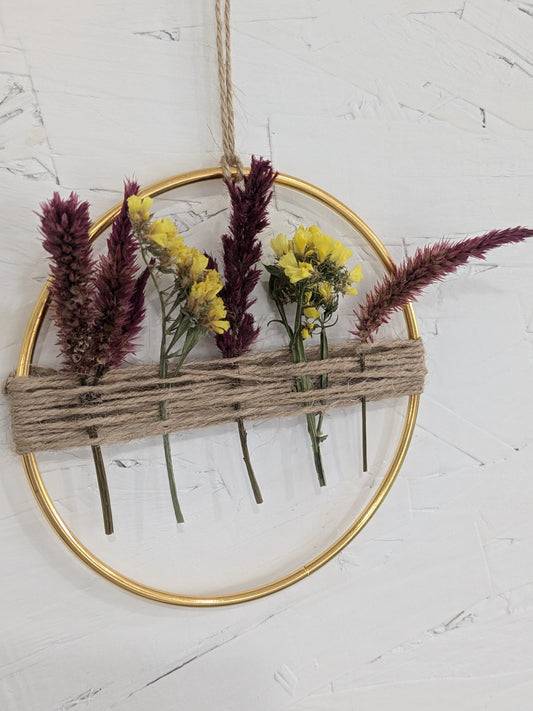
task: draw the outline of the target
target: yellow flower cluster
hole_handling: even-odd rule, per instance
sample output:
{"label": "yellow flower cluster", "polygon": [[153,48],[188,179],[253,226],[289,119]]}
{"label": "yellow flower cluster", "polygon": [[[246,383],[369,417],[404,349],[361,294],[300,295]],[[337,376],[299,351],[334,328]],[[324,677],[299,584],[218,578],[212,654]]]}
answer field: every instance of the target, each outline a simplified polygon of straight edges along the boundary
{"label": "yellow flower cluster", "polygon": [[164,249],[168,256],[168,260],[164,260],[166,269],[170,268],[178,274],[183,286],[196,281],[201,277],[208,265],[208,258],[199,250],[186,246],[182,236],[178,234],[177,228],[169,218],[154,221],[151,225],[148,234],[149,239]]}
{"label": "yellow flower cluster", "polygon": [[221,334],[229,329],[229,322],[226,318],[226,311],[223,300],[217,295],[223,287],[218,271],[213,269],[205,269],[201,276],[203,280],[192,283],[185,306],[186,310],[195,317],[198,325],[217,334]]}
{"label": "yellow flower cluster", "polygon": [[280,234],[275,238],[271,240],[271,245],[280,265],[291,282],[295,283],[310,276],[315,273],[317,266],[321,265],[328,261],[332,267],[343,268],[347,260],[352,256],[352,252],[339,241],[323,233],[315,224],[308,228],[301,226],[297,229],[293,238],[288,240],[284,234]]}
{"label": "yellow flower cluster", "polygon": [[128,206],[130,219],[142,242],[157,259],[160,271],[173,274],[176,282],[176,291],[183,294],[184,308],[199,326],[219,334],[228,330],[230,322],[226,320],[226,311],[223,301],[218,295],[223,286],[218,270],[208,269],[208,258],[197,249],[187,246],[175,225],[168,217],[150,222],[151,216],[150,212],[153,202],[152,198],[142,198],[134,195],[128,199]]}
{"label": "yellow flower cluster", "polygon": [[305,340],[309,337],[319,322],[323,323],[328,320],[337,308],[339,295],[354,295],[358,293],[354,285],[363,278],[361,264],[349,271],[345,265],[352,255],[352,251],[346,247],[339,241],[321,232],[319,227],[313,225],[308,228],[301,226],[297,229],[292,239],[287,239],[285,234],[279,234],[270,242],[277,259],[277,264],[289,284],[284,291],[287,301],[298,301],[299,286],[303,286],[303,320],[301,334]]}
{"label": "yellow flower cluster", "polygon": [[128,198],[128,210],[130,219],[133,223],[146,222],[151,218],[150,210],[153,204],[153,199],[149,197],[143,198],[137,195],[133,195]]}

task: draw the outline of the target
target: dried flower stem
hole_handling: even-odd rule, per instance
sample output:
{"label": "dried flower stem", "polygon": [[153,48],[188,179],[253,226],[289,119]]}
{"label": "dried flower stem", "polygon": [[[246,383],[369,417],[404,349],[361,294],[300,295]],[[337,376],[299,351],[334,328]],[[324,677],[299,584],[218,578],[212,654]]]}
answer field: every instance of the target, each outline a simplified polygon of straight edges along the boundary
{"label": "dried flower stem", "polygon": [[[108,252],[95,266],[89,236],[90,223],[88,202],[83,202],[73,193],[65,201],[56,192],[50,201],[41,205],[41,232],[44,237],[43,246],[51,255],[51,275],[50,294],[65,370],[76,373],[84,384],[95,385],[106,371],[121,365],[126,355],[132,351],[144,314],[144,289],[147,273],[138,276],[135,261],[136,246],[127,215],[126,199],[139,188],[135,182],[126,181],[124,202],[120,213],[114,222],[107,244]],[[100,445],[91,446],[96,471],[104,519],[105,534],[114,532],[108,484]],[[89,434],[92,439],[97,437],[97,428],[89,427]]]}
{"label": "dried flower stem", "polygon": [[[151,279],[154,285],[159,298],[162,322],[162,332],[160,345],[159,376],[162,379],[166,379],[168,375],[168,359],[167,336],[167,329],[169,318],[165,296],[157,278],[157,272],[151,257],[144,246],[141,241],[141,253],[149,271]],[[184,523],[184,518],[179,502],[172,458],[172,454],[170,441],[168,433],[164,433],[162,437],[168,481],[175,518],[177,523]],[[161,420],[167,420],[168,416],[168,404],[167,400],[162,400],[159,406]],[[162,384],[161,387],[168,387],[168,385]]]}
{"label": "dried flower stem", "polygon": [[415,300],[426,287],[454,272],[472,257],[484,259],[487,252],[505,244],[518,243],[533,235],[533,230],[521,227],[491,231],[479,237],[469,238],[455,242],[446,239],[434,244],[417,249],[413,256],[401,263],[390,276],[385,276],[366,297],[366,302],[360,306],[356,316],[356,330],[352,332],[358,340],[364,343],[373,341],[374,334],[380,326],[388,322],[393,313],[400,310],[412,300]]}
{"label": "dried flower stem", "polygon": [[[300,363],[307,362],[303,340],[301,323],[303,315],[305,286],[297,285],[298,295],[296,302],[296,311],[293,328],[289,325],[284,306],[281,300],[276,298],[275,291],[271,287],[271,294],[277,307],[280,318],[289,338],[289,345],[294,363]],[[308,433],[310,438],[315,467],[320,487],[326,485],[320,445],[324,437],[320,431],[323,417],[322,413],[307,413],[306,417]],[[305,392],[312,389],[312,382],[308,375],[296,378],[296,388],[298,392]],[[324,348],[327,358],[327,339],[320,351]]]}
{"label": "dried flower stem", "polygon": [[[361,399],[362,433],[362,468],[363,472],[368,472],[368,455],[367,432],[367,399],[364,395]],[[365,361],[364,354],[361,354],[360,361],[361,373],[365,372]]]}
{"label": "dried flower stem", "polygon": [[243,417],[238,417],[237,422],[241,447],[242,452],[250,483],[254,496],[255,501],[259,504],[263,503],[263,497],[252,466],[247,441],[247,432],[245,426]]}
{"label": "dried flower stem", "polygon": [[[153,215],[149,212],[154,200],[136,195],[128,199],[129,217],[134,233],[141,246],[141,253],[158,294],[161,313],[161,336],[159,366],[160,388],[168,388],[169,384],[164,382],[167,377],[175,377],[188,355],[203,335],[210,333],[220,334],[229,328],[229,322],[225,319],[226,313],[222,300],[218,295],[223,286],[220,275],[216,270],[208,268],[208,258],[197,249],[188,247],[172,221],[167,218],[152,221]],[[164,432],[163,441],[170,491],[177,523],[182,523],[184,519],[178,502],[169,436]],[[168,419],[168,401],[165,397],[159,404],[161,421]]]}
{"label": "dried flower stem", "polygon": [[[413,255],[399,265],[392,274],[383,278],[366,297],[366,301],[356,313],[356,330],[352,332],[361,343],[372,342],[379,327],[389,321],[392,314],[404,308],[411,300],[415,300],[426,287],[454,272],[472,257],[484,259],[487,252],[503,245],[522,242],[533,235],[533,230],[521,227],[494,230],[478,237],[469,238],[454,242],[445,239],[435,244],[417,249]],[[366,459],[366,400],[362,398],[363,454]]]}
{"label": "dried flower stem", "polygon": [[[167,470],[167,475],[173,508],[177,523],[183,523],[184,519],[179,502],[175,480],[170,441],[168,432],[162,435],[166,466]],[[160,403],[160,416],[161,420],[167,420],[168,416],[168,402],[165,400]],[[167,377],[167,361],[165,357],[160,362],[160,366],[159,377],[163,379]],[[163,385],[161,387],[169,387]]]}
{"label": "dried flower stem", "polygon": [[[225,285],[220,295],[225,303],[230,328],[215,339],[223,357],[235,357],[247,353],[257,338],[259,331],[249,310],[255,301],[250,296],[259,279],[260,271],[258,265],[263,251],[257,235],[268,225],[267,209],[272,196],[272,188],[277,174],[273,171],[270,161],[260,158],[252,157],[249,174],[244,177],[242,185],[234,180],[224,180],[230,196],[232,210],[228,231],[222,238]],[[238,417],[237,422],[242,454],[256,503],[263,503],[263,498],[253,468],[247,442],[247,434],[243,418]]]}
{"label": "dried flower stem", "polygon": [[93,326],[93,346],[96,377],[98,378],[110,369],[118,367],[123,363],[126,356],[134,350],[135,340],[139,333],[145,313],[144,300],[144,291],[149,272],[145,268],[139,275],[136,260],[139,245],[133,235],[128,213],[127,202],[128,198],[139,190],[139,185],[134,181],[126,180],[124,186],[124,198],[120,212],[113,223],[110,235],[107,241],[107,253],[99,258],[96,271],[94,296],[95,318]]}
{"label": "dried flower stem", "polygon": [[[107,479],[105,467],[100,445],[91,445],[91,449],[97,480],[102,510],[105,535],[109,535],[113,533],[114,529],[111,503]],[[88,428],[89,437],[93,438],[97,438],[97,429],[93,427]]]}
{"label": "dried flower stem", "polygon": [[[327,360],[329,351],[328,347],[327,332],[327,326],[322,322],[320,333],[320,347],[319,352],[321,360]],[[320,388],[325,389],[328,387],[329,377],[327,373],[320,375]],[[322,426],[324,417],[324,413],[320,411],[317,426],[318,435],[322,437]]]}

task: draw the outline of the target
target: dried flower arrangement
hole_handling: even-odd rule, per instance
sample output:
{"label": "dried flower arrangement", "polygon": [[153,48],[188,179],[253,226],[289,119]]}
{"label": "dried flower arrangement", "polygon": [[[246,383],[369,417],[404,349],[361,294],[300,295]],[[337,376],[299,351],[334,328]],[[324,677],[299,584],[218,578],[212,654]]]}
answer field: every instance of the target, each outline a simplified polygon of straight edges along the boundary
{"label": "dried flower arrangement", "polygon": [[[137,243],[133,236],[128,216],[127,199],[140,188],[134,181],[125,181],[123,208],[114,222],[107,244],[107,253],[95,264],[89,239],[90,220],[88,202],[83,202],[73,193],[64,201],[57,192],[50,201],[41,205],[40,228],[44,238],[43,247],[50,255],[51,271],[50,297],[55,321],[58,331],[58,343],[63,359],[63,371],[76,373],[82,384],[95,386],[108,370],[119,367],[134,348],[144,315],[144,290],[148,274],[146,269],[139,276],[136,264]],[[97,476],[106,534],[113,533],[113,520],[106,474],[100,446],[91,445]],[[89,427],[90,438],[97,437],[96,427]],[[91,393],[86,399],[98,398],[97,393]]]}
{"label": "dried flower arrangement", "polygon": [[[159,297],[162,330],[160,351],[159,376],[162,380],[176,376],[188,356],[203,335],[210,333],[221,335],[230,328],[223,301],[218,295],[223,286],[220,275],[216,269],[208,268],[209,259],[199,250],[187,246],[173,222],[167,218],[153,221],[150,211],[153,199],[131,196],[128,200],[129,214],[134,234],[139,241],[142,255]],[[178,499],[173,466],[169,435],[166,431],[163,436],[165,458],[170,489],[176,520],[180,524],[184,520]],[[167,400],[163,399],[160,404],[160,420],[168,420]],[[168,384],[162,384],[162,388],[168,388]]]}
{"label": "dried flower arrangement", "polygon": [[[359,264],[350,271],[344,266],[353,253],[340,242],[321,232],[315,224],[308,228],[300,226],[289,241],[285,234],[280,234],[270,242],[277,261],[272,265],[267,265],[266,269],[270,274],[269,291],[289,339],[289,347],[295,363],[307,362],[304,342],[318,331],[320,338],[320,360],[328,359],[327,330],[338,309],[340,296],[357,295],[357,289],[352,285],[363,279],[362,268]],[[316,471],[320,487],[326,484],[320,446],[327,436],[322,433],[323,412],[307,413],[307,427],[311,443]],[[312,384],[309,376],[296,379],[296,389],[301,392],[310,391]],[[290,304],[295,304],[294,324],[290,325],[285,307]],[[325,389],[328,385],[328,375],[323,373],[320,377],[320,388]]]}
{"label": "dried flower arrangement", "polygon": [[[50,293],[64,370],[76,375],[78,385],[56,381],[58,404],[42,422],[52,424],[51,448],[69,446],[56,437],[61,423],[74,421],[78,429],[72,441],[90,443],[97,472],[106,534],[114,530],[100,442],[136,436],[130,408],[138,395],[156,418],[139,424],[139,436],[152,433],[162,434],[168,479],[176,522],[184,521],[177,493],[169,433],[177,429],[237,421],[243,457],[256,503],[263,501],[248,451],[245,419],[305,414],[319,486],[327,483],[321,450],[324,412],[330,408],[361,401],[363,409],[363,466],[366,470],[366,400],[421,392],[423,377],[423,351],[415,341],[374,342],[377,330],[429,285],[453,272],[471,257],[483,258],[489,250],[533,236],[533,230],[517,227],[455,242],[446,240],[421,249],[376,284],[363,303],[354,307],[355,323],[349,345],[329,347],[327,330],[336,324],[340,300],[356,296],[363,266],[346,266],[353,253],[341,241],[325,234],[315,225],[299,227],[291,237],[280,233],[270,241],[273,253],[265,268],[269,275],[269,294],[288,339],[288,350],[248,355],[260,331],[250,310],[261,271],[262,248],[258,237],[268,224],[268,210],[276,174],[268,160],[254,158],[244,180],[226,179],[231,209],[228,230],[221,238],[223,276],[219,273],[216,258],[187,245],[171,219],[153,219],[151,198],[141,198],[138,184],[126,180],[122,208],[113,225],[107,245],[107,254],[95,262],[90,249],[88,206],[73,194],[65,201],[57,195],[41,206],[41,230],[51,261]],[[150,366],[137,366],[135,378],[112,374],[132,351],[144,314],[144,289],[149,275],[158,296],[161,314],[160,359],[155,374]],[[188,357],[203,335],[213,335],[223,360],[189,363]],[[190,413],[198,397],[212,398],[214,405],[202,418]],[[396,386],[382,376],[384,362],[388,373],[392,362]],[[33,384],[25,392],[30,399],[39,388]],[[145,262],[142,271],[136,264],[137,251]],[[113,432],[112,419],[119,421],[117,436]],[[319,346],[306,346],[318,334]],[[14,398],[17,394],[15,383],[8,384]],[[273,395],[265,401],[262,387]]]}
{"label": "dried flower arrangement", "polygon": [[[445,239],[435,244],[419,248],[415,251],[414,255],[400,264],[392,275],[384,277],[367,296],[365,302],[354,312],[356,317],[355,330],[350,332],[361,343],[373,342],[375,333],[384,324],[388,322],[392,314],[400,310],[408,303],[416,300],[425,288],[453,273],[472,257],[484,259],[487,252],[501,246],[520,242],[533,235],[533,230],[521,227],[500,230],[495,230],[478,237],[469,238],[454,242]],[[362,423],[363,457],[363,467],[365,471],[367,467],[366,456],[366,402],[363,398]],[[364,356],[362,356],[362,367],[364,370]]]}
{"label": "dried flower arrangement", "polygon": [[[220,294],[226,307],[229,324],[228,330],[216,336],[216,343],[224,358],[234,358],[248,353],[259,335],[259,330],[249,309],[255,302],[251,295],[259,280],[261,271],[258,265],[262,255],[262,246],[257,236],[269,225],[267,214],[276,175],[269,160],[252,158],[249,173],[244,176],[242,187],[235,179],[224,181],[229,193],[231,205],[231,212],[227,234],[222,235],[222,245],[225,285]],[[252,465],[247,442],[247,434],[242,416],[236,418],[243,457],[256,503],[263,503],[263,498]],[[216,258],[210,257],[212,266],[218,268]]]}

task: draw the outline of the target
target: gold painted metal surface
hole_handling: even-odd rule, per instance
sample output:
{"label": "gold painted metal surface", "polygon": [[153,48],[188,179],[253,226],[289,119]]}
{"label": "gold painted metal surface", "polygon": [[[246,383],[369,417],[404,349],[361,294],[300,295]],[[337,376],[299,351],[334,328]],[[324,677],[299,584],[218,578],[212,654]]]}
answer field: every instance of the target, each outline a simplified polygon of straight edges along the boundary
{"label": "gold painted metal surface", "polygon": [[[291,573],[266,584],[242,591],[214,596],[197,596],[185,595],[151,587],[123,575],[95,556],[70,530],[61,518],[50,497],[40,474],[35,456],[31,454],[22,456],[23,465],[32,491],[44,515],[60,538],[80,559],[101,576],[128,591],[152,600],[169,604],[199,607],[211,607],[246,602],[262,597],[283,589],[306,577],[329,561],[347,545],[357,535],[373,516],[386,496],[395,480],[406,455],[413,434],[419,403],[419,396],[409,396],[403,427],[395,453],[385,476],[372,498],[348,529],[332,544],[316,557]],[[340,216],[364,238],[389,274],[394,271],[395,266],[389,254],[379,239],[359,217],[337,199],[320,189],[295,177],[279,174],[276,183],[304,194],[322,203]],[[29,320],[23,340],[16,371],[16,375],[28,375],[41,326],[48,307],[49,295],[48,286],[45,286],[38,299]],[[141,191],[140,195],[154,197],[190,184],[222,179],[221,168],[215,168],[184,173],[153,184]],[[109,227],[121,208],[120,202],[95,221],[91,229],[91,239],[95,239]],[[420,337],[413,309],[409,304],[403,311],[409,338],[414,339]]]}

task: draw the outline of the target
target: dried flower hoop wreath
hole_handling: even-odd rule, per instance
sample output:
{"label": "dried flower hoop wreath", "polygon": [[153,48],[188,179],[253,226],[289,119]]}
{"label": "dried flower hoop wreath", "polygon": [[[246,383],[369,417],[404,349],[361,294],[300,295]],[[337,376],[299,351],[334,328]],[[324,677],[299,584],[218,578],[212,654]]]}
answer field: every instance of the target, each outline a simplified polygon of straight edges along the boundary
{"label": "dried flower hoop wreath", "polygon": [[[454,272],[472,257],[483,258],[489,250],[533,237],[533,229],[515,227],[453,242],[445,239],[420,249],[396,267],[379,239],[351,210],[323,191],[299,179],[274,172],[269,160],[253,158],[247,171],[235,151],[231,72],[229,0],[215,0],[223,156],[221,167],[182,174],[140,190],[134,180],[125,181],[124,201],[90,225],[87,202],[80,203],[74,193],[65,202],[57,192],[51,201],[42,204],[41,227],[44,248],[51,256],[51,279],[41,294],[26,329],[15,377],[8,378],[6,390],[12,399],[12,430],[30,485],[45,517],[66,545],[95,572],[126,590],[155,601],[188,606],[209,607],[249,601],[276,592],[308,576],[338,554],[365,527],[387,495],[404,460],[413,432],[425,375],[424,352],[410,302],[429,285]],[[261,569],[260,577],[238,578],[234,593],[224,579],[215,583],[214,566],[205,565],[210,585],[223,587],[223,593],[198,596],[174,593],[174,579],[156,580],[157,587],[140,582],[108,565],[83,544],[64,521],[45,485],[34,452],[86,445],[92,450],[106,536],[114,533],[113,518],[101,445],[162,434],[168,480],[176,524],[184,522],[173,469],[170,432],[237,422],[243,458],[256,504],[264,502],[247,444],[245,421],[304,416],[319,487],[327,485],[321,446],[327,435],[322,428],[325,411],[361,403],[361,470],[367,471],[367,401],[407,397],[407,404],[383,408],[394,413],[398,425],[393,436],[380,428],[388,452],[375,467],[383,478],[364,500],[340,496],[334,506],[344,506],[341,522],[321,521],[321,543],[303,525],[291,542],[298,557],[265,575],[263,554],[252,559]],[[274,255],[263,264],[268,274],[269,318],[285,336],[284,349],[248,354],[260,330],[251,309],[260,272],[261,245],[256,236],[268,225],[267,210],[274,183],[328,209],[341,235],[349,228],[366,242],[365,249],[386,273],[354,310],[350,342],[329,346],[326,330],[340,319],[339,303],[344,296],[358,294],[354,284],[363,279],[362,266],[346,267],[353,252],[334,237],[324,234],[318,225],[299,226],[291,237],[281,233],[269,241]],[[231,217],[221,241],[224,280],[218,269],[217,256],[187,245],[172,220],[151,214],[152,198],[177,189],[223,179],[231,199]],[[144,315],[144,287],[148,278],[157,293],[161,317],[159,365],[119,367],[131,349]],[[51,303],[65,372],[56,374],[31,367],[43,320]],[[223,359],[184,362],[202,336],[212,334]],[[407,338],[374,342],[376,331],[402,310]],[[95,263],[88,244],[112,225],[106,253]],[[237,574],[249,570],[238,549]],[[139,273],[135,256],[138,247],[145,266]],[[319,346],[303,347],[314,334]],[[300,552],[310,539],[313,553]],[[312,511],[322,511],[313,496]],[[179,566],[180,577],[194,586]],[[296,226],[288,219],[289,232]]]}
{"label": "dried flower hoop wreath", "polygon": [[[128,591],[149,599],[170,604],[200,607],[219,606],[250,601],[281,590],[306,577],[329,561],[351,541],[369,521],[377,510],[393,484],[406,455],[414,429],[418,409],[419,395],[409,395],[400,436],[387,471],[370,500],[347,529],[321,553],[292,572],[265,584],[229,594],[202,596],[185,595],[151,587],[126,576],[109,566],[92,553],[72,532],[61,517],[48,492],[38,467],[34,452],[22,455],[23,464],[32,490],[48,522],[63,541],[81,560],[101,576]],[[298,192],[326,206],[364,239],[387,273],[392,274],[395,269],[392,259],[379,239],[359,217],[340,202],[320,189],[299,179],[278,173],[276,184]],[[34,308],[25,332],[15,376],[29,376],[34,352],[49,302],[49,291],[47,285],[43,290]],[[196,183],[221,180],[224,174],[220,168],[185,173],[154,184],[138,194],[142,197],[154,197]],[[93,224],[90,233],[91,239],[95,239],[109,227],[122,207],[118,205],[108,211]],[[418,330],[412,306],[408,304],[402,309],[408,338],[413,341],[418,339]]]}

